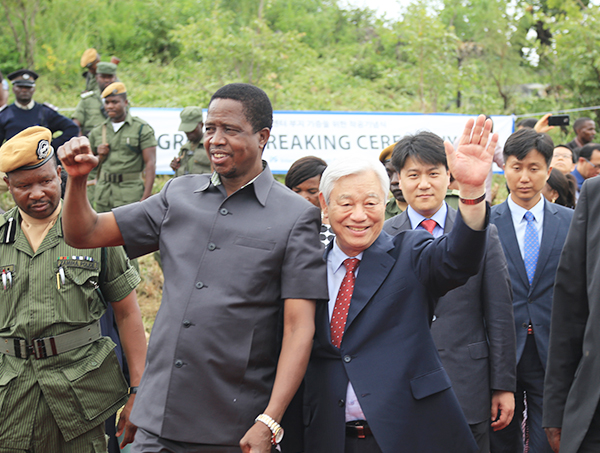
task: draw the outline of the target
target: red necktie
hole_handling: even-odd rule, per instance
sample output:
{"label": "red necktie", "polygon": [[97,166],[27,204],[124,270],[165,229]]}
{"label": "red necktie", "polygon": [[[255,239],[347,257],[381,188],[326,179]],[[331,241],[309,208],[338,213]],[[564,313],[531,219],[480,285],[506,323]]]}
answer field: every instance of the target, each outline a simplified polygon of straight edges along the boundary
{"label": "red necktie", "polygon": [[431,219],[425,219],[419,224],[426,230],[431,234],[433,234],[433,232],[437,223],[435,220]]}
{"label": "red necktie", "polygon": [[354,272],[358,265],[360,260],[356,258],[349,258],[343,261],[346,268],[346,272],[341,284],[335,303],[330,325],[331,331],[331,340],[333,345],[339,348],[341,343],[346,323],[349,307],[353,292],[355,280],[355,276]]}

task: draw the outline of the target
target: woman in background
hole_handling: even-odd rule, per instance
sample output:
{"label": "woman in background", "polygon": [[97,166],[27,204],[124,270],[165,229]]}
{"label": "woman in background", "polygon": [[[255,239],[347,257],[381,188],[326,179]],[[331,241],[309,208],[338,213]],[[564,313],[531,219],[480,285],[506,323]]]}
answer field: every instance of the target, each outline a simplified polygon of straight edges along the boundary
{"label": "woman in background", "polygon": [[575,179],[571,174],[565,175],[558,169],[553,169],[542,192],[545,197],[548,201],[562,205],[570,208],[574,208],[576,203],[576,191],[577,185]]}
{"label": "woman in background", "polygon": [[[320,209],[321,209],[318,196],[321,176],[327,166],[326,161],[314,156],[306,156],[295,161],[291,166],[285,178],[285,185],[292,190]],[[322,243],[327,246],[334,236],[330,228],[327,218],[322,218],[320,238]]]}

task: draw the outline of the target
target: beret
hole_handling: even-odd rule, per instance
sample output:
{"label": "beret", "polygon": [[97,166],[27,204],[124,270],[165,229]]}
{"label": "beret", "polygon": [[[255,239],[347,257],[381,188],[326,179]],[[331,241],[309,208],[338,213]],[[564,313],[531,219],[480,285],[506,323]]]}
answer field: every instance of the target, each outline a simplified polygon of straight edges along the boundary
{"label": "beret", "polygon": [[0,148],[0,171],[7,173],[16,170],[28,170],[37,168],[43,165],[53,157],[54,151],[51,145],[52,134],[49,129],[39,126],[33,126],[22,131],[4,143]]}
{"label": "beret", "polygon": [[95,48],[88,48],[90,49],[86,49],[82,55],[80,62],[80,67],[84,68],[92,64],[97,60],[99,59],[99,55]]}
{"label": "beret", "polygon": [[393,144],[385,148],[380,154],[379,158],[380,162],[385,163],[385,161],[391,159],[394,147],[396,143]]}
{"label": "beret", "polygon": [[121,82],[114,82],[106,87],[103,91],[101,95],[102,98],[105,98],[109,96],[114,95],[123,94],[127,92],[126,89],[125,85]]}

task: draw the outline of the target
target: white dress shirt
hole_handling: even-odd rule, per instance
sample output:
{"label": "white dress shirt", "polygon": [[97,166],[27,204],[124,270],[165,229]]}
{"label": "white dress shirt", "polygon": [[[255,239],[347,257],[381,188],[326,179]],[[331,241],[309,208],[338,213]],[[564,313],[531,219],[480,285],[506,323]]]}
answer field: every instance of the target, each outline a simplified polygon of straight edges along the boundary
{"label": "white dress shirt", "polygon": [[[346,273],[346,269],[343,263],[347,258],[357,258],[361,261],[363,254],[362,252],[353,257],[348,256],[338,247],[337,243],[334,239],[332,248],[328,254],[327,259],[327,271],[329,299],[328,305],[329,319],[331,321],[332,316],[337,296],[344,277]],[[345,417],[346,421],[361,420],[367,420],[361,408],[350,380],[347,387],[345,410]],[[360,263],[355,272],[356,277],[360,269]]]}
{"label": "white dress shirt", "polygon": [[[524,218],[524,214],[528,211],[515,203],[510,196],[507,199],[508,206],[510,211],[519,248],[522,257],[524,260],[524,239],[527,222]],[[534,223],[538,233],[538,242],[541,244],[543,230],[544,208],[544,196],[541,196],[539,202],[529,210],[533,215],[535,219]]]}

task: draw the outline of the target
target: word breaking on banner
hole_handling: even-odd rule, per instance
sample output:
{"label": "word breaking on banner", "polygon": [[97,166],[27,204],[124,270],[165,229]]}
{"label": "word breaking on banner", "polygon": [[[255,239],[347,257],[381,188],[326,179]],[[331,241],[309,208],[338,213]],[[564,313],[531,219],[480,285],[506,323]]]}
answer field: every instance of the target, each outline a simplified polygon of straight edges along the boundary
{"label": "word breaking on banner", "polygon": [[[292,163],[299,158],[309,155],[317,156],[330,163],[359,154],[366,154],[377,157],[384,148],[400,140],[403,136],[421,131],[431,131],[453,144],[462,133],[466,120],[476,115],[375,112],[279,111],[275,111],[272,132],[262,155],[274,173],[286,173]],[[179,114],[182,109],[172,108],[132,108],[130,113],[145,120],[154,128],[157,139],[157,174],[172,174],[169,164],[178,153],[180,148],[187,140],[185,134],[178,130],[180,122]],[[491,116],[494,123],[494,132],[498,132],[502,146],[514,129],[514,116]]]}

